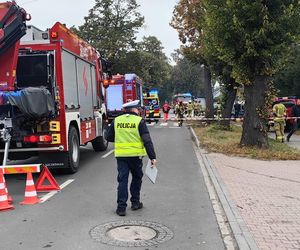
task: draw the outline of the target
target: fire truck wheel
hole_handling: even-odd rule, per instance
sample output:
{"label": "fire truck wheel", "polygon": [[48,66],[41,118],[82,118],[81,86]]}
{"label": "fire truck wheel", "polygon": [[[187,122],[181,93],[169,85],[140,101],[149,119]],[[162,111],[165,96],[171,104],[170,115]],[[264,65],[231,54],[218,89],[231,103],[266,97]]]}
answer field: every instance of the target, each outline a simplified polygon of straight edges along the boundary
{"label": "fire truck wheel", "polygon": [[74,173],[78,171],[79,166],[80,154],[80,149],[78,132],[74,126],[71,126],[69,130],[68,140],[69,150],[70,151],[66,152],[68,159],[68,167],[67,171],[70,173]]}
{"label": "fire truck wheel", "polygon": [[108,141],[105,139],[108,131],[108,127],[107,125],[103,125],[103,136],[96,137],[92,142],[92,145],[95,152],[105,151],[107,149],[108,145]]}

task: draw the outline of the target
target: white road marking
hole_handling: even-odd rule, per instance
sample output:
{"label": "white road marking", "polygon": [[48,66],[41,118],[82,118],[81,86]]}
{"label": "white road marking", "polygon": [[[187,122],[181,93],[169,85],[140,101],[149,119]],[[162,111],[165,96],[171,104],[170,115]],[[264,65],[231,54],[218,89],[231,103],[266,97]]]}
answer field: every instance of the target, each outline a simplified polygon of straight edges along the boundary
{"label": "white road marking", "polygon": [[162,123],[159,125],[164,127],[169,125],[168,124],[167,122],[166,122]]}
{"label": "white road marking", "polygon": [[68,180],[62,184],[60,186],[61,190],[59,191],[52,191],[45,195],[40,198],[41,202],[39,203],[43,203],[52,197],[57,193],[61,191],[64,188],[74,181],[74,179],[70,179]]}
{"label": "white road marking", "polygon": [[156,124],[153,122],[149,124],[146,125],[149,126],[154,126]]}
{"label": "white road marking", "polygon": [[101,158],[105,158],[114,152],[114,149],[110,151],[106,154],[101,157]]}

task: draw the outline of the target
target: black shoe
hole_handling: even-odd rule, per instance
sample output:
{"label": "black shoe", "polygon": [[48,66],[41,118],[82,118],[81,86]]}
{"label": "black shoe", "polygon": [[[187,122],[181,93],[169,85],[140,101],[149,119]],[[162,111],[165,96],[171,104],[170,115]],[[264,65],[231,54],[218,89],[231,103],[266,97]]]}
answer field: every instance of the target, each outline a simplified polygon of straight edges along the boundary
{"label": "black shoe", "polygon": [[136,204],[132,204],[131,209],[134,210],[138,210],[143,208],[143,204],[144,203],[140,202]]}
{"label": "black shoe", "polygon": [[126,210],[122,209],[117,208],[119,209],[116,210],[116,214],[118,214],[120,216],[125,216],[126,214]]}
{"label": "black shoe", "polygon": [[291,141],[290,140],[290,137],[287,137],[287,142]]}

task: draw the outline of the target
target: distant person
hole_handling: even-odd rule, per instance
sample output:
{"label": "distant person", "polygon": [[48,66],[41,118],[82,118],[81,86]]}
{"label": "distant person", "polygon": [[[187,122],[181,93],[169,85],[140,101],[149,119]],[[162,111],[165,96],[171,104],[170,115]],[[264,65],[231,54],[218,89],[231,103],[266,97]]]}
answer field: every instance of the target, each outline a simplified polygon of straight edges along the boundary
{"label": "distant person", "polygon": [[191,100],[190,100],[187,105],[187,117],[192,117],[192,113],[194,108],[194,106]]}
{"label": "distant person", "polygon": [[200,116],[201,114],[202,108],[200,99],[199,101],[196,101],[194,105],[194,116]]}
{"label": "distant person", "polygon": [[241,104],[237,102],[235,102],[234,106],[235,118],[239,118],[241,110]]}
{"label": "distant person", "polygon": [[296,117],[292,119],[292,126],[291,130],[287,136],[287,140],[289,143],[290,139],[290,138],[298,128],[298,122],[299,118],[297,117],[300,117],[300,100],[299,98],[296,102],[296,105],[292,106],[291,115],[292,117]]}
{"label": "distant person", "polygon": [[274,124],[275,131],[276,135],[276,140],[282,142],[284,142],[284,132],[285,124],[286,108],[282,103],[278,103],[273,106]]}
{"label": "distant person", "polygon": [[142,158],[147,155],[151,161],[152,165],[156,166],[156,155],[149,131],[144,120],[139,115],[139,106],[140,108],[139,99],[122,105],[125,110],[125,114],[119,116],[112,122],[107,135],[107,140],[115,143],[115,156],[117,160],[118,175],[117,180],[118,180],[117,199],[117,208],[116,213],[120,216],[126,216],[126,211],[128,196],[128,182],[129,172],[131,172],[132,178],[130,188],[131,198],[130,198],[132,210],[137,210],[143,208],[143,204],[140,200],[140,193],[142,182],[143,173],[142,169],[143,163]]}
{"label": "distant person", "polygon": [[216,116],[219,120],[221,117],[221,104],[219,100],[216,105],[217,110],[216,112]]}
{"label": "distant person", "polygon": [[178,119],[178,125],[180,128],[183,124],[183,120],[184,116],[185,108],[182,101],[181,100],[177,106],[176,105],[176,109],[175,111],[177,115]]}
{"label": "distant person", "polygon": [[164,115],[164,121],[166,122],[168,119],[168,115],[171,108],[169,104],[168,105],[168,101],[165,101],[165,102],[162,108]]}

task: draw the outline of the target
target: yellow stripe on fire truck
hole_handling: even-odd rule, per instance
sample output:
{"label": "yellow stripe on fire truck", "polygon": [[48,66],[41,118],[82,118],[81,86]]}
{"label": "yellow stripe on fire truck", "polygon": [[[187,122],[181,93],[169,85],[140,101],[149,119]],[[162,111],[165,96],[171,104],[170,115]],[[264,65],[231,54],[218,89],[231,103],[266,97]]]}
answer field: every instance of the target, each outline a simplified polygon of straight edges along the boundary
{"label": "yellow stripe on fire truck", "polygon": [[60,122],[58,121],[50,121],[49,125],[51,133],[52,132],[59,132],[60,130]]}
{"label": "yellow stripe on fire truck", "polygon": [[60,144],[61,142],[61,135],[59,134],[52,134],[52,143],[50,144]]}

